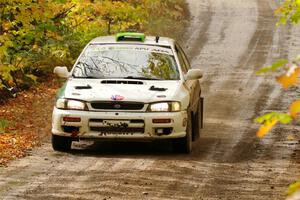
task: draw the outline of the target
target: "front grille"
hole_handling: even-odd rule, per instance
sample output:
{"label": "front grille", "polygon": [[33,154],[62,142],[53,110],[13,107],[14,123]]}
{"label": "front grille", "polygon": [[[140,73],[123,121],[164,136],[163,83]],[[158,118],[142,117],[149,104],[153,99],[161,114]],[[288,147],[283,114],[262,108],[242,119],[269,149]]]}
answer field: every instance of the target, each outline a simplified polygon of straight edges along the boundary
{"label": "front grille", "polygon": [[132,133],[142,133],[140,134],[144,133],[144,128],[122,127],[90,127],[90,130],[93,131],[99,132],[104,134],[108,133],[108,134],[110,133],[115,134]]}
{"label": "front grille", "polygon": [[91,105],[92,108],[95,109],[112,110],[139,110],[143,109],[144,105],[143,103],[137,102],[92,102]]}
{"label": "front grille", "polygon": [[[128,121],[129,123],[140,124],[144,124],[144,120],[138,119],[131,119],[129,120],[125,120],[123,121]],[[102,122],[106,120],[104,119],[98,119],[94,118],[96,119],[91,118],[89,121],[90,122],[95,122],[104,123]],[[117,119],[116,121],[118,121]],[[121,119],[120,121],[122,121]]]}

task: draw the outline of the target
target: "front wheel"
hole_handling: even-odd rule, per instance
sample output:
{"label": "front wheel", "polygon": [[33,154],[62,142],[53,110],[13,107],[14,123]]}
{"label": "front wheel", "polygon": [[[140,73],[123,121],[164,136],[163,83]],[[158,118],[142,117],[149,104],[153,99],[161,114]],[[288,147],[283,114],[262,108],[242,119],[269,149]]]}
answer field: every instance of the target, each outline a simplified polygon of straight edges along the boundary
{"label": "front wheel", "polygon": [[70,150],[71,148],[72,141],[71,138],[62,136],[54,135],[52,133],[52,146],[55,151],[59,151],[66,152]]}
{"label": "front wheel", "polygon": [[190,116],[188,119],[186,131],[186,136],[183,138],[179,138],[175,140],[173,144],[174,148],[175,151],[181,153],[187,153],[187,154],[191,152],[192,150],[192,119]]}

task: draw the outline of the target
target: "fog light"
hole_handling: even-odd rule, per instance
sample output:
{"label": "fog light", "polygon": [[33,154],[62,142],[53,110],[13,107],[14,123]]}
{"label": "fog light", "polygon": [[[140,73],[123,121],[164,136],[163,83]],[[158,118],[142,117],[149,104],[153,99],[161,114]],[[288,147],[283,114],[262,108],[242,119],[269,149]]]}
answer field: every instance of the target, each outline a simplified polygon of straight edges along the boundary
{"label": "fog light", "polygon": [[75,117],[63,117],[63,121],[68,122],[81,122],[81,118]]}
{"label": "fog light", "polygon": [[164,127],[166,128],[157,128],[155,129],[155,133],[160,136],[163,135],[168,135],[172,133],[173,129],[174,128],[168,127]]}
{"label": "fog light", "polygon": [[156,129],[156,133],[159,134],[163,134],[164,133],[164,129]]}
{"label": "fog light", "polygon": [[70,126],[62,126],[63,131],[67,133],[71,133],[72,135],[75,134],[77,135],[79,133],[80,127]]}
{"label": "fog light", "polygon": [[152,122],[155,123],[171,123],[171,119],[153,119]]}

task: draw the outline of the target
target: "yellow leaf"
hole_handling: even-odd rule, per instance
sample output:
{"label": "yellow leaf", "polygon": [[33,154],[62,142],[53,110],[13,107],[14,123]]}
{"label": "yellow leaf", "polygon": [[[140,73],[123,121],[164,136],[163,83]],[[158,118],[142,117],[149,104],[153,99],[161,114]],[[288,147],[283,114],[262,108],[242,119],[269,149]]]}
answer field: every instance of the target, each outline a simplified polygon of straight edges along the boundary
{"label": "yellow leaf", "polygon": [[300,100],[296,100],[298,101],[294,101],[290,106],[289,110],[290,114],[294,119],[297,118],[297,115],[300,111]]}
{"label": "yellow leaf", "polygon": [[291,135],[289,135],[288,137],[287,135],[287,140],[291,141],[295,140],[295,137]]}
{"label": "yellow leaf", "polygon": [[10,29],[11,27],[11,23],[8,21],[4,21],[2,24],[3,29],[6,31]]}
{"label": "yellow leaf", "polygon": [[298,80],[297,80],[300,73],[300,68],[297,66],[296,65],[292,66],[287,72],[287,73],[284,74],[278,77],[277,76],[277,80],[285,89],[289,88],[289,87],[297,84]]}
{"label": "yellow leaf", "polygon": [[32,81],[36,82],[37,81],[37,77],[35,75],[31,74],[26,74],[25,76],[32,80]]}
{"label": "yellow leaf", "polygon": [[270,121],[268,121],[263,124],[259,129],[257,133],[256,132],[257,137],[262,138],[267,134],[278,121],[277,119],[273,119]]}
{"label": "yellow leaf", "polygon": [[36,44],[35,43],[32,47],[32,49],[38,49],[40,47]]}

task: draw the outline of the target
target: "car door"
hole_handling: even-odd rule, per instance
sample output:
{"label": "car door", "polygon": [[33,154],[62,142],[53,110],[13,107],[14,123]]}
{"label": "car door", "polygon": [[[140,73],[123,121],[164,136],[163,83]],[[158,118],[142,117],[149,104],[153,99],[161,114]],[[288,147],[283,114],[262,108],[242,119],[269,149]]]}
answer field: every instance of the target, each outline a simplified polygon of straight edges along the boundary
{"label": "car door", "polygon": [[[188,111],[192,114],[193,118],[193,131],[194,129],[193,138],[194,139],[199,137],[200,130],[203,126],[203,98],[201,98],[201,92],[200,81],[198,80],[187,80],[186,79],[185,84],[190,93],[190,105]],[[175,44],[175,49],[177,53],[180,64],[183,72],[185,75],[190,68],[190,64],[188,60],[186,55],[182,49],[178,44]]]}
{"label": "car door", "polygon": [[[197,107],[199,103],[200,99],[201,91],[200,84],[199,80],[186,80],[185,83],[190,92],[190,106],[189,110],[195,113],[197,111]],[[177,52],[179,61],[183,72],[185,75],[190,68],[190,64],[187,58],[187,57],[181,47],[177,44],[176,44],[175,48]]]}

